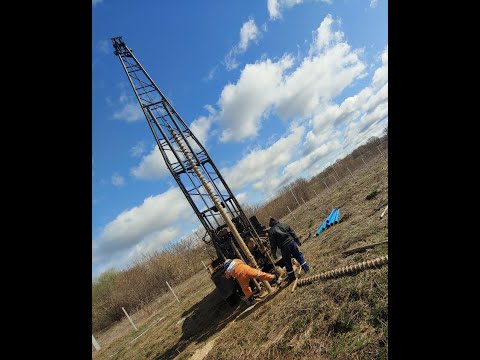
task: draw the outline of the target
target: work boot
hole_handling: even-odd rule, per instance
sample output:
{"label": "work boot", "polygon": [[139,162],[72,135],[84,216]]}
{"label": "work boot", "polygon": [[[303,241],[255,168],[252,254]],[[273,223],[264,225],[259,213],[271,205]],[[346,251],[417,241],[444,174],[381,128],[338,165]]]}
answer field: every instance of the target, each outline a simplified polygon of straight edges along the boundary
{"label": "work boot", "polygon": [[302,268],[305,274],[307,274],[310,270],[310,268],[308,264],[305,264]]}

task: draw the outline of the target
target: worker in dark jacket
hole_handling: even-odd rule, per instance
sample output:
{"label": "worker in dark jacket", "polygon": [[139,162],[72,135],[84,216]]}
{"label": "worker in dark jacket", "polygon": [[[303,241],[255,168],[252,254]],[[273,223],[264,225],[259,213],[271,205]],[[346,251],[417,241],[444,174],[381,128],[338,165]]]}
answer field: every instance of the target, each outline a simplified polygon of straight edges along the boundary
{"label": "worker in dark jacket", "polygon": [[294,231],[286,223],[281,223],[276,219],[272,217],[269,222],[270,229],[269,230],[269,238],[272,254],[275,260],[277,248],[280,248],[282,256],[287,272],[289,280],[289,283],[296,279],[291,260],[293,256],[300,264],[305,273],[309,272],[309,267],[303,255],[299,250],[297,244],[302,245]]}

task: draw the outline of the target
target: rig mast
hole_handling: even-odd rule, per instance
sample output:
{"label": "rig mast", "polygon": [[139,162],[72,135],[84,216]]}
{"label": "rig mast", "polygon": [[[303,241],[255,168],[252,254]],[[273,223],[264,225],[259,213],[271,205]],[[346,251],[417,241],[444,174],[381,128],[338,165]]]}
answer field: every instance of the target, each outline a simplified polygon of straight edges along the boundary
{"label": "rig mast", "polygon": [[[118,56],[127,76],[164,160],[166,165],[210,237],[217,253],[219,263],[228,257],[240,257],[252,266],[259,268],[268,263],[275,268],[274,262],[264,242],[259,236],[257,230],[262,229],[257,220],[255,227],[246,215],[206,150],[184,121],[151,78],[129,48],[125,44],[121,37],[113,37],[112,43],[115,50],[114,54]],[[266,289],[271,293],[271,288],[268,282],[264,282]],[[252,256],[252,252],[258,256]]]}

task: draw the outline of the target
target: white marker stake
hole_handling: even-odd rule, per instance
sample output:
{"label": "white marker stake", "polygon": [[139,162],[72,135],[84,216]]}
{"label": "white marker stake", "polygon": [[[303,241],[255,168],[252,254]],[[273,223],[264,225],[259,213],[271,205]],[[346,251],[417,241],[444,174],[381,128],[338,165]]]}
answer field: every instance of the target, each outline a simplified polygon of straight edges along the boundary
{"label": "white marker stake", "polygon": [[384,218],[383,217],[386,212],[388,208],[388,204],[380,216],[380,218]]}
{"label": "white marker stake", "polygon": [[329,188],[327,184],[326,184],[324,180],[323,182],[328,190],[328,188]]}
{"label": "white marker stake", "polygon": [[[338,178],[340,179],[340,177],[337,172],[335,168],[332,166],[333,169]],[[338,180],[337,181],[338,183]]]}
{"label": "white marker stake", "polygon": [[361,158],[365,165],[367,165],[363,157],[363,156],[362,154]]}
{"label": "white marker stake", "polygon": [[203,261],[201,261],[205,268],[206,269],[208,270],[206,266]]}
{"label": "white marker stake", "polygon": [[318,195],[314,189],[312,189],[316,196],[318,196]]}
{"label": "white marker stake", "polygon": [[125,314],[133,327],[137,332],[138,330],[137,328],[130,317],[124,308],[123,306],[122,309]]}
{"label": "white marker stake", "polygon": [[178,302],[180,303],[180,301],[169,284],[167,280],[166,283],[169,288],[175,297]]}
{"label": "white marker stake", "polygon": [[292,190],[291,189],[290,187],[289,189],[296,201],[299,207],[300,205],[300,204],[298,200],[295,196]]}
{"label": "white marker stake", "polygon": [[295,216],[293,214],[287,205],[287,208],[292,216],[294,216],[292,217],[296,220]]}
{"label": "white marker stake", "polygon": [[347,169],[352,177],[353,179],[353,175],[347,165]]}
{"label": "white marker stake", "polygon": [[100,351],[101,347],[100,346],[94,337],[92,333],[92,343],[96,350],[96,351]]}
{"label": "white marker stake", "polygon": [[377,148],[381,155],[385,158],[386,158],[382,152],[381,151],[378,145]]}

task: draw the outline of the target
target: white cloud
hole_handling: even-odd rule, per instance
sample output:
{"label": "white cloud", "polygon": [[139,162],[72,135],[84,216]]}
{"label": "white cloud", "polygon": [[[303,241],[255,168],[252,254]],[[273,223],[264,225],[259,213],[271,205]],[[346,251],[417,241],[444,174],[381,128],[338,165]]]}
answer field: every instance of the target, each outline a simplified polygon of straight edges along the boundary
{"label": "white cloud", "polygon": [[[319,53],[326,50],[330,47],[342,41],[345,35],[340,31],[332,31],[332,25],[335,23],[332,17],[329,13],[324,19],[316,31],[316,35],[310,49],[310,54]],[[339,21],[336,22],[339,24]]]}
{"label": "white cloud", "polygon": [[137,144],[130,149],[130,153],[132,157],[137,157],[142,156],[145,150],[145,144],[143,141],[139,141]]}
{"label": "white cloud", "polygon": [[249,21],[245,22],[242,26],[241,30],[240,31],[240,41],[238,45],[238,49],[243,52],[247,49],[250,41],[254,41],[259,35],[260,34],[258,29],[253,19],[249,19]]}
{"label": "white cloud", "polygon": [[291,163],[286,166],[283,172],[283,182],[288,183],[296,178],[306,170],[307,170],[317,162],[325,158],[331,153],[336,150],[341,148],[341,143],[337,138],[333,138],[332,140],[325,142],[316,148],[307,155]]}
{"label": "white cloud", "polygon": [[364,75],[365,65],[359,58],[360,50],[352,50],[349,44],[344,41],[344,34],[340,31],[333,31],[332,27],[338,23],[333,20],[331,15],[327,15],[314,34],[314,38],[309,53],[291,73],[286,72],[293,67],[293,55],[287,54],[274,63],[270,58],[251,64],[247,64],[242,71],[239,79],[236,84],[229,84],[225,86],[218,101],[219,110],[219,122],[224,128],[221,137],[221,142],[236,141],[241,141],[247,138],[256,136],[261,125],[262,118],[266,116],[269,111],[276,111],[279,116],[284,119],[299,117],[306,118],[315,114],[339,94],[356,79]]}
{"label": "white cloud", "polygon": [[345,130],[343,136],[343,153],[344,155],[352,150],[366,141],[372,136],[380,136],[388,120],[388,45],[381,55],[382,64],[374,73],[371,84],[361,90],[356,94],[347,98],[339,105],[332,103],[326,105],[322,111],[312,118],[310,123],[313,128],[307,133],[304,152],[308,154],[326,141],[325,134],[331,134],[331,129],[345,123]]}
{"label": "white cloud", "polygon": [[305,58],[300,66],[291,75],[286,77],[284,86],[276,101],[279,115],[283,118],[289,118],[295,115],[305,118],[317,113],[322,107],[327,102],[338,95],[357,78],[362,74],[365,66],[360,60],[357,54],[351,50],[349,45],[345,43],[339,43],[329,49],[323,54],[316,56]]}
{"label": "white cloud", "polygon": [[[208,115],[198,117],[190,125],[191,130],[203,144],[207,143],[214,122],[222,126],[221,141],[242,140],[257,135],[263,120],[273,114],[294,124],[289,131],[276,141],[249,151],[233,165],[220,170],[239,201],[244,202],[252,191],[256,191],[264,199],[273,194],[282,186],[300,177],[310,177],[373,136],[380,136],[388,121],[388,45],[381,55],[381,65],[372,70],[370,84],[342,101],[336,101],[336,97],[357,79],[366,76],[364,63],[360,58],[360,50],[351,48],[342,32],[334,29],[339,23],[328,14],[314,32],[308,55],[296,62],[293,55],[287,54],[276,60],[264,58],[253,64],[246,65],[236,83],[225,85],[218,101],[218,111],[207,105]],[[111,265],[126,264],[142,254],[158,249],[181,235],[184,226],[198,220],[192,216],[189,204],[179,189],[173,188],[162,194],[150,197],[138,206],[124,211],[103,228],[102,232],[93,242],[94,262]],[[170,174],[155,143],[150,153],[143,156],[138,166],[131,170],[133,176],[144,179],[163,177]],[[123,94],[119,102],[126,104],[129,99]]]}
{"label": "white cloud", "polygon": [[143,255],[150,254],[155,251],[161,251],[163,247],[174,240],[179,238],[181,234],[179,227],[171,227],[154,232],[146,237],[145,239],[137,244],[127,248],[111,253],[111,255],[103,253],[98,254],[97,248],[93,250],[93,261],[96,266],[95,274],[99,274],[110,268],[123,269],[131,265],[134,261],[141,260]]}
{"label": "white cloud", "polygon": [[[205,108],[210,114],[207,116],[201,116],[197,118],[191,123],[189,127],[192,132],[202,145],[206,147],[207,142],[210,128],[212,124],[216,117],[216,113],[214,108],[210,105],[206,105]],[[198,151],[198,148],[194,147],[194,149]]]}
{"label": "white cloud", "polygon": [[125,178],[116,173],[114,173],[111,177],[111,183],[115,186],[120,187],[118,186],[123,186],[125,183]]}
{"label": "white cloud", "polygon": [[371,0],[370,2],[370,6],[371,8],[375,8],[377,6],[378,2],[378,0]]}
{"label": "white cloud", "polygon": [[163,246],[164,246],[173,240],[179,237],[180,233],[180,229],[175,227],[170,227],[165,229],[164,229],[150,233],[149,235],[145,236],[144,240],[136,244],[132,249],[128,251],[127,255],[127,259],[131,261],[145,254],[148,254],[157,251],[161,250]]}
{"label": "white cloud", "polygon": [[278,0],[267,0],[267,6],[270,18],[273,19],[277,19],[281,17]]}
{"label": "white cloud", "polygon": [[242,192],[242,193],[237,194],[235,197],[240,204],[244,204],[247,200],[248,196],[246,192]]}
{"label": "white cloud", "polygon": [[[303,2],[303,0],[267,0],[267,7],[270,19],[273,20],[281,19],[282,18],[281,9],[286,8],[290,8]],[[329,0],[325,1],[323,2],[328,2]]]}
{"label": "white cloud", "polygon": [[133,96],[128,96],[122,93],[119,98],[119,106],[122,106],[120,110],[114,112],[113,118],[121,120],[128,122],[132,122],[137,121],[145,117],[138,102]]}
{"label": "white cloud", "polygon": [[274,177],[280,168],[282,168],[290,162],[296,150],[300,143],[305,130],[302,126],[291,128],[291,133],[287,136],[281,138],[268,148],[262,149],[255,149],[251,151],[233,166],[222,170],[221,171],[230,187],[234,191],[238,190],[247,185],[253,183],[255,188],[262,188],[263,181],[267,178]]}
{"label": "white cloud", "polygon": [[208,81],[212,80],[218,67],[218,65],[215,65],[209,72],[205,78],[202,80],[207,81]]}
{"label": "white cloud", "polygon": [[228,71],[235,69],[239,65],[237,61],[236,56],[246,51],[248,47],[250,42],[257,40],[260,35],[260,32],[255,23],[253,19],[249,19],[248,21],[243,24],[240,33],[240,39],[238,44],[233,47],[225,57],[224,62],[226,67]]}
{"label": "white cloud", "polygon": [[388,81],[388,45],[382,53],[381,58],[382,62],[382,66],[375,71],[373,78],[373,84],[375,88],[377,88],[382,85],[387,81]]}
{"label": "white cloud", "polygon": [[[271,21],[277,20],[282,18],[282,10],[291,8],[304,2],[304,0],[267,0],[267,7],[270,19]],[[331,5],[333,0],[312,0],[315,1],[320,1],[323,3]],[[372,0],[375,1],[377,0]]]}
{"label": "white cloud", "polygon": [[167,243],[174,238],[183,221],[186,221],[191,215],[190,207],[183,194],[178,188],[171,188],[165,192],[157,195],[146,198],[141,205],[125,210],[103,228],[99,237],[93,241],[93,261],[105,261],[112,257],[117,253],[125,250],[136,251]]}
{"label": "white cloud", "polygon": [[98,4],[103,2],[103,0],[92,0],[92,6],[94,7]]}
{"label": "white cloud", "polygon": [[[149,154],[143,156],[139,165],[131,169],[131,174],[135,177],[140,179],[149,180],[162,178],[168,176],[170,173],[167,167],[159,149],[155,142]],[[166,153],[171,153],[170,151]]]}
{"label": "white cloud", "polygon": [[388,120],[388,113],[379,114],[384,110],[378,109],[381,111],[377,111],[379,117],[375,118],[373,122],[367,127],[363,126],[362,130],[362,124],[356,123],[350,123],[345,132],[345,139],[343,145],[344,153],[349,153],[357,147],[366,142],[370,137],[377,136],[381,136],[385,127],[387,126]]}
{"label": "white cloud", "polygon": [[327,104],[314,116],[310,122],[312,126],[312,130],[307,134],[305,150],[311,151],[324,141],[327,134],[331,134],[333,127],[344,123],[348,123],[356,119],[361,113],[363,107],[371,98],[373,93],[371,88],[369,87],[363,89],[355,95],[347,98],[339,105],[332,103]]}
{"label": "white cloud", "polygon": [[218,103],[221,110],[219,114],[219,120],[225,129],[222,134],[220,139],[222,142],[233,141],[239,141],[257,134],[261,117],[265,113],[266,109],[274,103],[276,94],[280,91],[278,89],[281,85],[283,71],[292,66],[293,60],[290,56],[286,56],[277,62],[273,62],[269,59],[258,63],[246,65],[242,72],[239,80],[235,85],[231,84],[225,86],[222,92]]}
{"label": "white cloud", "polygon": [[235,48],[234,48],[229,51],[229,52],[225,57],[224,61],[226,69],[229,71],[230,71],[238,67],[239,65],[238,61],[237,63]]}
{"label": "white cloud", "polygon": [[98,49],[101,53],[105,54],[109,54],[110,52],[109,41],[107,40],[103,40],[98,43]]}
{"label": "white cloud", "polygon": [[[253,189],[261,192],[263,197],[267,197],[283,186],[301,176],[308,177],[313,176],[338,158],[344,156],[372,136],[380,136],[388,120],[388,57],[387,46],[381,56],[382,64],[374,73],[371,84],[360,90],[354,95],[344,99],[340,104],[333,102],[334,94],[339,94],[349,81],[339,80],[340,85],[332,82],[328,88],[311,90],[317,85],[309,83],[309,79],[301,73],[315,74],[305,65],[305,61],[289,75],[281,77],[278,70],[274,81],[265,81],[257,75],[250,78],[261,79],[260,83],[280,84],[269,89],[270,94],[277,92],[277,99],[292,99],[285,110],[274,101],[262,103],[256,110],[256,116],[241,115],[238,120],[244,119],[243,127],[251,123],[259,125],[250,119],[259,119],[263,109],[274,108],[281,115],[295,117],[311,116],[309,122],[301,127],[292,128],[292,134],[282,138],[269,147],[251,151],[233,166],[223,170],[228,183],[237,191],[251,185]],[[318,57],[318,53],[327,54],[345,54],[340,56],[332,56],[337,59],[354,59],[349,63],[358,66],[356,73],[360,75],[365,67],[343,43],[337,43],[343,38],[343,34],[338,34],[320,26],[316,40],[312,45],[312,57]],[[233,92],[232,98],[242,95],[238,90],[248,93],[245,80],[251,70],[247,65],[237,84],[226,89]],[[293,89],[293,93],[297,92],[293,79],[299,84],[303,82],[309,91],[320,95],[311,96],[314,100],[304,101],[310,97],[305,95],[296,98],[287,93],[285,89]],[[333,73],[342,74],[346,66],[331,67]],[[243,136],[247,131],[239,126],[233,133],[237,136]],[[265,99],[262,95],[265,90],[256,95],[257,103]],[[274,66],[273,62],[263,61],[262,66]],[[250,135],[254,134],[257,127],[253,126]],[[242,110],[239,105],[236,115]],[[251,66],[258,69],[258,63]],[[312,101],[323,97],[322,101]],[[220,97],[228,101],[229,97]],[[307,133],[303,139],[304,129]],[[263,74],[268,72],[258,71]]]}

